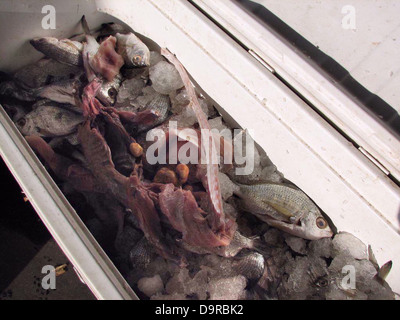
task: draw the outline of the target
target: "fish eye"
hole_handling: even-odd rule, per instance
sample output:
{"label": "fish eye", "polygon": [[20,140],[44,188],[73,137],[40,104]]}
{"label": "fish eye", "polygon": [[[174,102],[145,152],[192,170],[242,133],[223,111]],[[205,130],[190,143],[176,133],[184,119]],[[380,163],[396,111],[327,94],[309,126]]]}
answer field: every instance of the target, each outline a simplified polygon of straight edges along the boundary
{"label": "fish eye", "polygon": [[20,118],[22,119],[18,120],[17,124],[21,127],[25,126],[26,122],[26,119],[24,118]]}
{"label": "fish eye", "polygon": [[329,283],[328,280],[322,277],[318,279],[315,283],[318,287],[327,287]]}
{"label": "fish eye", "polygon": [[138,55],[134,57],[134,62],[137,64],[141,63],[142,58],[140,58],[142,57]]}
{"label": "fish eye", "polygon": [[115,88],[111,88],[108,90],[108,94],[110,98],[115,98],[117,96],[117,92]]}
{"label": "fish eye", "polygon": [[327,227],[328,225],[327,221],[324,218],[320,217],[316,219],[316,224],[318,228],[323,229]]}

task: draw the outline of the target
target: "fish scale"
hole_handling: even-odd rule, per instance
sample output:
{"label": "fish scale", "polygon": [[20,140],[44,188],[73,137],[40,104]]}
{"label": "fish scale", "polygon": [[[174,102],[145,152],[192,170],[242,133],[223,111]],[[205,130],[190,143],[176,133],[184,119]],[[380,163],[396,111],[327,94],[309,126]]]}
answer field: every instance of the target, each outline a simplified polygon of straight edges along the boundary
{"label": "fish scale", "polygon": [[[303,213],[307,212],[312,209],[317,208],[308,197],[301,191],[289,186],[280,184],[256,184],[254,185],[240,185],[240,191],[238,191],[238,195],[242,198],[251,197],[256,203],[252,209],[258,214],[265,215],[267,211],[271,215],[272,215],[270,210],[264,210],[269,208],[267,206],[271,207],[278,212],[272,217],[279,220],[289,221],[290,217],[298,218]],[[258,210],[254,207],[259,207],[259,210]]]}

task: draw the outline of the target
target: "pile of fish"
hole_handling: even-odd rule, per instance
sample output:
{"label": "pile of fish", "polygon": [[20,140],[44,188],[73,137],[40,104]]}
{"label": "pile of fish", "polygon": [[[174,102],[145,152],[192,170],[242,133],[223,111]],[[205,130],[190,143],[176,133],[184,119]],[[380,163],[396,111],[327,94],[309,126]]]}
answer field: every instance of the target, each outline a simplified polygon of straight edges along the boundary
{"label": "pile of fish", "polygon": [[[10,75],[2,74],[0,85],[0,102],[99,243],[141,298],[166,299],[393,299],[393,293],[384,279],[390,269],[390,263],[380,268],[369,250],[357,239],[346,233],[334,234],[327,220],[313,202],[298,188],[283,178],[264,152],[257,147],[249,159],[254,163],[254,169],[249,175],[238,175],[236,169],[242,165],[234,161],[220,164],[211,161],[192,163],[175,161],[173,151],[179,153],[190,149],[206,155],[208,160],[227,156],[232,158],[236,147],[235,141],[246,136],[242,130],[230,140],[219,134],[206,134],[212,129],[234,131],[224,121],[211,101],[194,88],[184,68],[175,56],[165,49],[151,51],[139,37],[118,24],[108,23],[91,32],[83,16],[82,21],[83,34],[70,39],[43,38],[31,39],[31,45],[47,57]],[[349,265],[355,266],[357,287],[344,286],[342,268]],[[155,143],[166,152],[167,163],[154,163],[148,156]],[[156,140],[148,139],[154,131],[164,133]],[[218,140],[224,148],[213,148]],[[240,143],[241,148],[246,149],[246,143]],[[190,136],[185,129],[192,129]]]}

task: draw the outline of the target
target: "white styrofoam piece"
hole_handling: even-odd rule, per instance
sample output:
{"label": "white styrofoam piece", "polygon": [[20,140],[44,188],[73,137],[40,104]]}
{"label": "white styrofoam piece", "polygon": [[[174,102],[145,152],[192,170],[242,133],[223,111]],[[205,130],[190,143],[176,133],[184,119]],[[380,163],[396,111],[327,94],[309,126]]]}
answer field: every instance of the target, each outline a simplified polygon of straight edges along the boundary
{"label": "white styrofoam piece", "polygon": [[193,0],[202,8],[241,41],[263,58],[270,65],[289,83],[319,110],[354,141],[365,149],[383,165],[396,179],[400,180],[400,141],[392,132],[378,123],[374,117],[366,112],[350,97],[336,86],[330,78],[322,73],[308,61],[274,33],[254,19],[240,7],[232,1],[217,2],[210,0]]}
{"label": "white styrofoam piece", "polygon": [[[329,126],[285,86],[263,68],[254,60],[250,59],[247,53],[220,30],[209,24],[204,16],[196,11],[188,2],[165,0],[161,1],[140,1],[141,15],[136,17],[131,10],[121,10],[119,6],[129,8],[129,1],[112,5],[106,1],[98,1],[99,9],[113,15],[125,22],[135,30],[152,39],[161,46],[168,47],[180,60],[199,85],[242,127],[253,130],[255,140],[264,148],[271,159],[284,174],[306,192],[331,218],[339,230],[349,231],[366,243],[372,246],[380,264],[392,259],[396,265],[400,264],[400,244],[393,212],[399,209],[399,191],[395,185],[340,135]],[[371,205],[379,189],[390,198],[389,205],[380,204],[380,210]],[[363,181],[375,190],[373,197],[367,198],[360,194],[360,183],[353,183],[352,179]],[[394,270],[387,280],[398,292],[400,288],[400,274]],[[157,24],[148,24],[149,15]],[[338,155],[342,155],[340,162],[333,162]],[[343,170],[350,171],[341,175]]]}
{"label": "white styrofoam piece", "polygon": [[[300,2],[295,0],[254,0],[264,6],[305,38],[339,63],[358,81],[370,91],[378,95],[400,113],[400,93],[398,89],[400,85],[400,27],[398,20],[400,13],[400,2],[396,0],[377,1],[373,0],[304,0]],[[355,29],[347,29],[342,27],[342,20],[346,20],[349,13],[347,6],[354,8]]]}
{"label": "white styrofoam piece", "polygon": [[[386,209],[391,211],[399,196],[398,192],[381,172],[358,153],[337,132],[333,130],[292,92],[263,68],[240,47],[186,1],[168,0],[104,1],[96,1],[96,8],[123,21],[136,31],[175,53],[196,81],[241,127],[253,130],[255,139],[285,176],[305,191],[331,218],[338,229],[351,232],[367,244],[371,244],[380,264],[392,259],[395,266],[387,280],[395,291],[400,291],[400,276],[396,269],[400,261],[400,247],[399,234],[394,230],[398,227],[391,223],[379,201],[372,205],[370,199],[362,195],[359,184],[352,182],[351,177],[357,180],[362,176],[373,189],[374,184],[391,196]],[[25,175],[18,175],[21,170],[15,163],[23,159],[13,159],[12,154],[16,150],[3,147],[3,141],[1,145],[3,158],[13,160],[7,162],[23,189],[27,188],[28,181],[33,173],[29,172]],[[22,42],[21,37],[17,39],[11,37],[6,39],[10,46],[0,48],[3,57],[20,51],[15,43]],[[80,254],[69,247],[70,237],[58,237],[58,241],[62,248],[72,255]],[[72,21],[78,22],[83,11],[77,6],[77,14],[70,14],[68,25],[73,26]],[[87,282],[93,275],[89,265],[82,265],[79,271],[87,276]],[[39,194],[31,194],[27,195],[40,205],[47,200]],[[342,165],[336,169],[335,155],[343,153]],[[25,39],[42,34],[44,30],[39,30],[33,35],[29,28]],[[352,175],[341,173],[347,166],[353,168]],[[41,211],[42,207],[37,205],[36,209],[46,218],[48,211]],[[90,11],[89,19],[102,14]],[[1,140],[6,133],[0,130]],[[25,55],[25,62],[29,61],[29,55]],[[52,228],[53,220],[47,227]],[[59,230],[53,229],[56,236]],[[27,27],[29,19],[25,18]],[[34,22],[30,21],[34,30]],[[63,6],[65,2],[56,5]]]}

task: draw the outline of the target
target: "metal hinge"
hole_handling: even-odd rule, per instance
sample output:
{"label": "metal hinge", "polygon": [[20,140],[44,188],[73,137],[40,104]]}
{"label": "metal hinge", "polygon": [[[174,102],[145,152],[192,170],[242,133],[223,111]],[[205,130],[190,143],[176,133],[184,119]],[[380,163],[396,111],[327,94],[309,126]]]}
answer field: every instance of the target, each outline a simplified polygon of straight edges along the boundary
{"label": "metal hinge", "polygon": [[248,51],[251,56],[252,56],[259,62],[268,70],[272,73],[275,73],[275,71],[273,67],[269,64],[261,57],[254,51],[251,49],[248,50]]}
{"label": "metal hinge", "polygon": [[359,151],[362,153],[373,163],[384,173],[389,176],[390,175],[390,171],[387,169],[375,158],[367,151],[362,147],[358,147]]}

